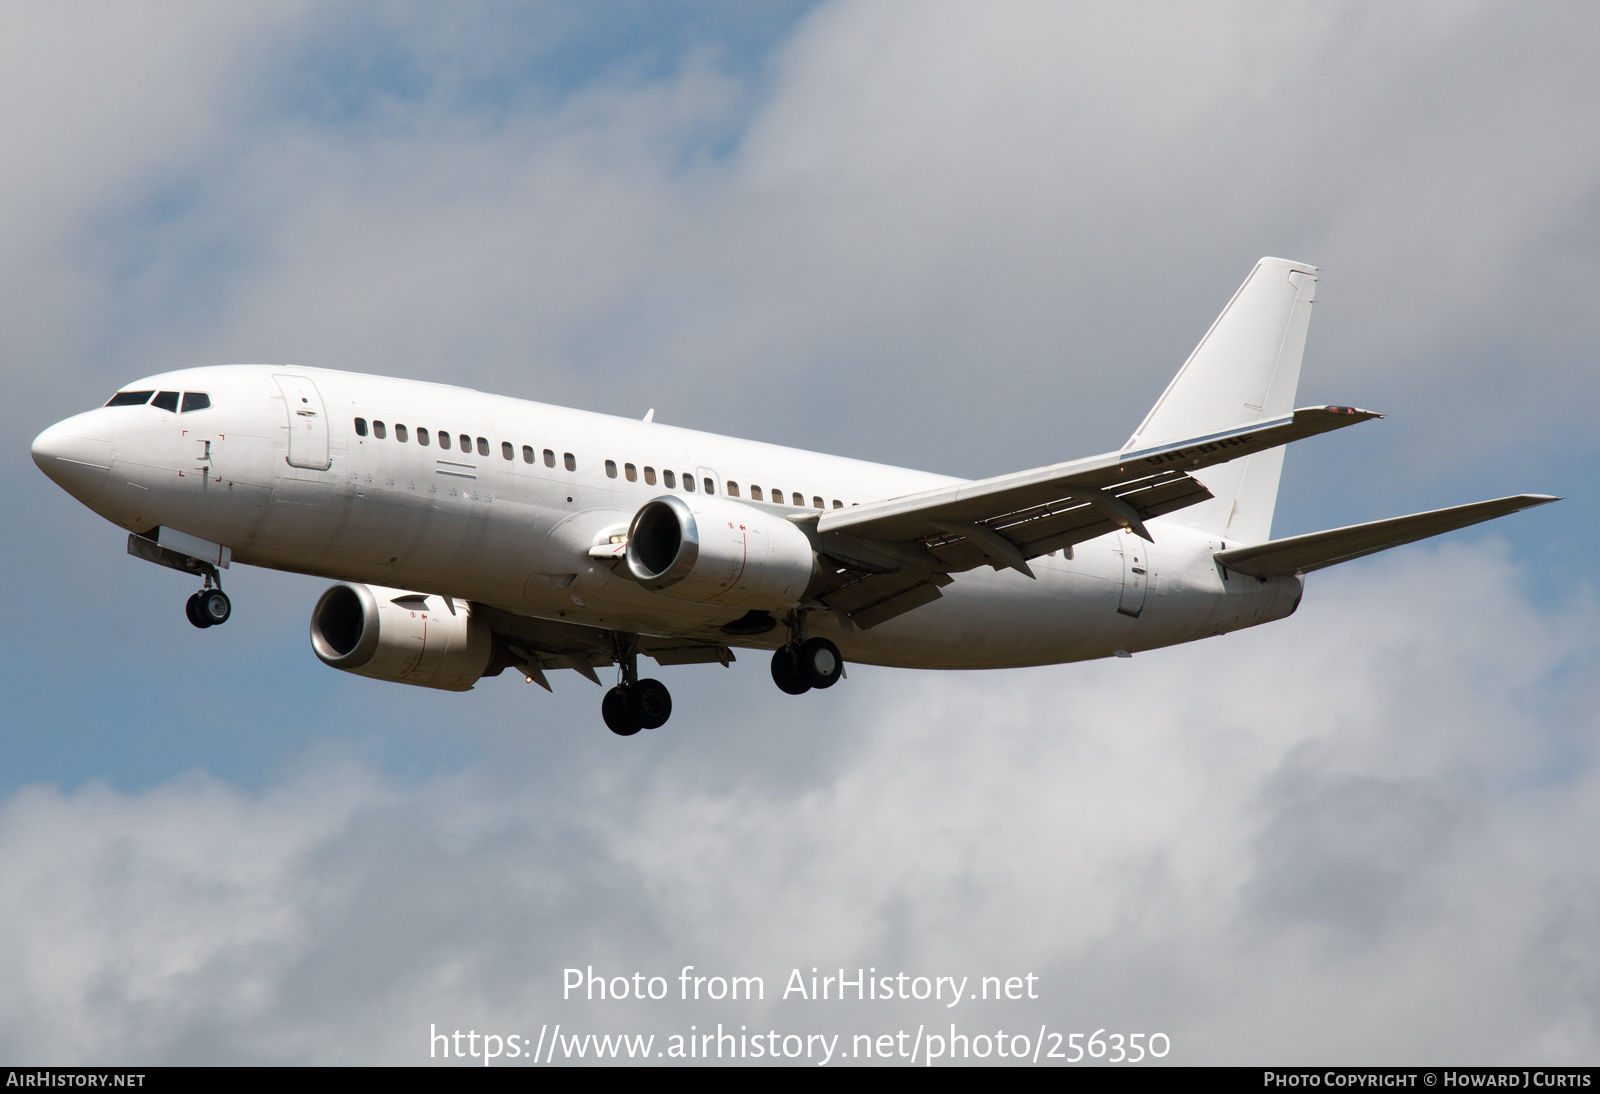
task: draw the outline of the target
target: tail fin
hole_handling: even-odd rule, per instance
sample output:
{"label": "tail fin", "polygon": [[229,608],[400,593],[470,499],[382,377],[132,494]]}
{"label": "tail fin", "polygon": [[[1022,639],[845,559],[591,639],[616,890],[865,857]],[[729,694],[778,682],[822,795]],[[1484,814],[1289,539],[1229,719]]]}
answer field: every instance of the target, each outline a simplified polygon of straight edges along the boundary
{"label": "tail fin", "polygon": [[[1291,412],[1295,395],[1316,283],[1316,267],[1275,258],[1261,258],[1125,446],[1143,447],[1219,431]],[[1169,519],[1248,544],[1269,539],[1283,457],[1281,447],[1194,473],[1214,495],[1214,499],[1187,509]]]}

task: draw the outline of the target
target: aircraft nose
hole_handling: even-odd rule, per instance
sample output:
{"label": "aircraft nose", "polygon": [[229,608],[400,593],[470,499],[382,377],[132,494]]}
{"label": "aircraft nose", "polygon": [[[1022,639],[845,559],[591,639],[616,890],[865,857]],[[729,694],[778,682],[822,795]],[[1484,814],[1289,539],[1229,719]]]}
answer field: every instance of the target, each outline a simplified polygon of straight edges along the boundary
{"label": "aircraft nose", "polygon": [[108,477],[112,462],[113,442],[109,424],[98,411],[91,411],[64,420],[46,429],[35,438],[31,447],[33,459],[43,472],[71,495],[87,504],[101,491]]}

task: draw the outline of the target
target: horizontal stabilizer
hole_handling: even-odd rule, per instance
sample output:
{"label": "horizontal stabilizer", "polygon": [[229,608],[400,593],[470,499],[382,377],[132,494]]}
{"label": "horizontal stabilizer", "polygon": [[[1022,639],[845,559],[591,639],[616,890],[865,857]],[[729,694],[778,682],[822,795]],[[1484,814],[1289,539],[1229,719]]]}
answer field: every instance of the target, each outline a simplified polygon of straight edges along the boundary
{"label": "horizontal stabilizer", "polygon": [[1546,495],[1518,495],[1282,539],[1223,551],[1214,556],[1225,568],[1248,576],[1267,577],[1305,573],[1561,499]]}

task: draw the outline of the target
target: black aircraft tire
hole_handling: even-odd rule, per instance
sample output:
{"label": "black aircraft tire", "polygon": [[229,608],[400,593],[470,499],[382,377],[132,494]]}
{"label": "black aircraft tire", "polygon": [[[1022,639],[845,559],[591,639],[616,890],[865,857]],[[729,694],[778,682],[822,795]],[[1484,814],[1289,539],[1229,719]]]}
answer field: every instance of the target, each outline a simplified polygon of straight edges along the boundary
{"label": "black aircraft tire", "polygon": [[198,594],[197,606],[199,614],[207,620],[208,625],[221,625],[231,617],[231,602],[225,593],[218,588]]}
{"label": "black aircraft tire", "polygon": [[627,690],[627,708],[632,721],[646,729],[655,729],[667,723],[672,711],[672,702],[669,690],[656,679],[642,679]]}
{"label": "black aircraft tire", "polygon": [[187,599],[185,606],[185,613],[190,623],[197,628],[204,629],[212,625],[210,621],[204,617],[200,603],[200,593],[196,592]]}
{"label": "black aircraft tire", "polygon": [[795,657],[798,678],[813,688],[824,689],[832,686],[841,677],[843,666],[842,656],[836,645],[826,638],[814,637],[801,644]]}
{"label": "black aircraft tire", "polygon": [[773,679],[779,689],[790,695],[799,695],[809,691],[811,686],[800,677],[792,652],[786,647],[775,651],[772,661],[771,670]]}
{"label": "black aircraft tire", "polygon": [[621,687],[615,687],[606,692],[602,702],[602,716],[608,728],[614,733],[620,736],[630,736],[639,732],[642,726],[635,722],[630,712],[626,694]]}

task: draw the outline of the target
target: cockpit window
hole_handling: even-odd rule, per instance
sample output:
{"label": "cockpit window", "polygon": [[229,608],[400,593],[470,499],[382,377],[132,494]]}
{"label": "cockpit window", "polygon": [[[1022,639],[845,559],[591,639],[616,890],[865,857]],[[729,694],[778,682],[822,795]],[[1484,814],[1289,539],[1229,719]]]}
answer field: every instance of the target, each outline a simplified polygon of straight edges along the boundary
{"label": "cockpit window", "polygon": [[211,404],[208,393],[196,392],[184,392],[181,409],[185,412],[200,410],[209,408]]}
{"label": "cockpit window", "polygon": [[179,393],[175,391],[161,391],[153,399],[151,405],[169,412],[176,412],[178,408]]}
{"label": "cockpit window", "polygon": [[133,391],[118,392],[104,405],[108,407],[140,405],[147,403],[154,392],[149,390]]}

